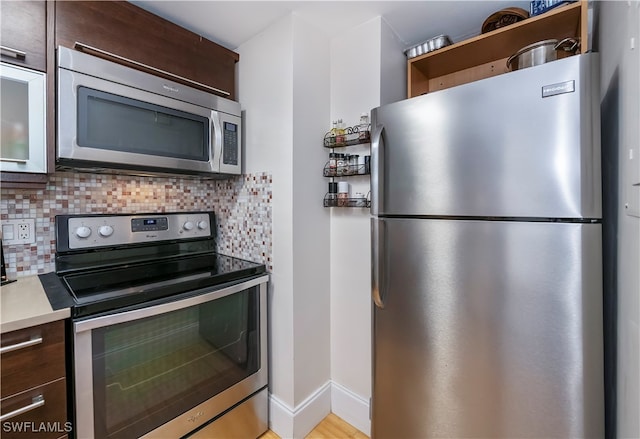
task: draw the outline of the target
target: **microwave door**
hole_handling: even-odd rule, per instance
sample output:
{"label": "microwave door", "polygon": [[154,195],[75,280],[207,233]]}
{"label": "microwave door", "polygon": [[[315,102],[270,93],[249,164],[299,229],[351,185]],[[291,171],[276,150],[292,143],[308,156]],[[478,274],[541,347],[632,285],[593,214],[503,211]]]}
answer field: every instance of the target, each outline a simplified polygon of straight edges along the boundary
{"label": "microwave door", "polygon": [[211,131],[212,110],[175,99],[64,69],[58,69],[58,84],[58,146],[57,157],[58,163],[65,166],[127,169],[141,171],[155,171],[204,174],[219,172],[215,164],[211,146],[214,142]]}

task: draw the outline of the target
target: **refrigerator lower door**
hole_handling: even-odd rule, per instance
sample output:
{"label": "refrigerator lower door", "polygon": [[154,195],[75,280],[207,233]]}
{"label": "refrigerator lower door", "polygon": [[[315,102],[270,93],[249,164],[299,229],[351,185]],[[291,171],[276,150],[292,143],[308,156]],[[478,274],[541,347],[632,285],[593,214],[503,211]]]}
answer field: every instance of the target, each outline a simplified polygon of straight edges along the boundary
{"label": "refrigerator lower door", "polygon": [[399,438],[598,438],[604,436],[601,237],[601,224],[419,219],[394,219],[373,219],[374,243],[374,282],[373,363],[372,434],[374,439]]}

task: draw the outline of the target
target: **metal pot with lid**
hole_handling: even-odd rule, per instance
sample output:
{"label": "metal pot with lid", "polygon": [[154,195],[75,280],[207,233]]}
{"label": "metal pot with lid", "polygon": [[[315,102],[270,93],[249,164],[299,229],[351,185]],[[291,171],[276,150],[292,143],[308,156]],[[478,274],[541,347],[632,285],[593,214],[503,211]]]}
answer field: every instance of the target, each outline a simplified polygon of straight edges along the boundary
{"label": "metal pot with lid", "polygon": [[566,38],[560,41],[556,39],[550,39],[537,42],[524,47],[507,59],[507,68],[513,71],[546,63],[547,62],[575,54],[580,46],[580,40],[576,38]]}

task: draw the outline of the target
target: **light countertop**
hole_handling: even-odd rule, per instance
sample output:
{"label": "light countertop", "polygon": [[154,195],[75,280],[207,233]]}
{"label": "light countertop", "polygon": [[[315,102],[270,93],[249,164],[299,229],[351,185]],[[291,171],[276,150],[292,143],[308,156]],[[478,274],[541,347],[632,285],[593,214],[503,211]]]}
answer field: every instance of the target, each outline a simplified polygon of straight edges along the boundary
{"label": "light countertop", "polygon": [[0,332],[4,333],[63,319],[70,317],[70,309],[66,308],[54,311],[51,306],[46,294],[37,275],[21,277],[15,282],[0,287]]}

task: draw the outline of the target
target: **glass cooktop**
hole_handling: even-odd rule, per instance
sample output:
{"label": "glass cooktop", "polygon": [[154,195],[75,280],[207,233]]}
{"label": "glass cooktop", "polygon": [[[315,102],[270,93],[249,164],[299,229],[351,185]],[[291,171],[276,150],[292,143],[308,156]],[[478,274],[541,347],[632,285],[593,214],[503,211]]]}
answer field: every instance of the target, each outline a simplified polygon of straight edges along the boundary
{"label": "glass cooktop", "polygon": [[216,253],[128,264],[62,276],[62,281],[73,296],[75,304],[74,315],[87,315],[130,306],[162,298],[191,292],[249,278],[267,272],[264,265]]}

